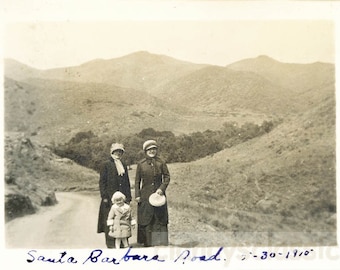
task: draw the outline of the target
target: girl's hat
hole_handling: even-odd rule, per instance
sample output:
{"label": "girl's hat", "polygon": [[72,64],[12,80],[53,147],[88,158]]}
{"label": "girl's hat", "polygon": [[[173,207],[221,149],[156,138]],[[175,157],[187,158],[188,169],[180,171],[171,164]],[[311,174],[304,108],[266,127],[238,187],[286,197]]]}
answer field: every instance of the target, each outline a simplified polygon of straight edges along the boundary
{"label": "girl's hat", "polygon": [[110,151],[111,149],[111,153],[117,150],[123,150],[121,151],[125,152],[124,145],[119,143],[113,143],[111,146]]}
{"label": "girl's hat", "polygon": [[154,140],[148,140],[144,142],[143,146],[143,150],[146,151],[152,148],[158,148],[157,142]]}
{"label": "girl's hat", "polygon": [[162,206],[166,203],[166,199],[165,195],[159,195],[158,193],[154,193],[150,195],[149,199],[149,203],[153,206],[158,207]]}
{"label": "girl's hat", "polygon": [[126,196],[121,192],[120,191],[116,191],[112,196],[111,200],[113,203],[117,200],[119,199],[123,199],[124,201],[126,200]]}

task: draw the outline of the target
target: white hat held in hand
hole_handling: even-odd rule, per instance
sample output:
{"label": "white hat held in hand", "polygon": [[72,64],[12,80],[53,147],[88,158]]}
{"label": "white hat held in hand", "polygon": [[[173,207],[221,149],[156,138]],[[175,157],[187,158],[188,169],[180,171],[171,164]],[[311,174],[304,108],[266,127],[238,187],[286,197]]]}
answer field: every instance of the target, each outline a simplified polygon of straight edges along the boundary
{"label": "white hat held in hand", "polygon": [[158,207],[162,206],[166,203],[166,199],[165,195],[161,195],[155,192],[156,193],[151,194],[149,198],[149,203],[153,206]]}

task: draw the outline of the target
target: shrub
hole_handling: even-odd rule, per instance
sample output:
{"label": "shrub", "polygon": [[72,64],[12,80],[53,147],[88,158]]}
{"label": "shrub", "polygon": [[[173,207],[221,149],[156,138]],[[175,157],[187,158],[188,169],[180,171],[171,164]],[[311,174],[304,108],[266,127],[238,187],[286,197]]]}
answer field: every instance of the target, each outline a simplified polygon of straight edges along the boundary
{"label": "shrub", "polygon": [[207,130],[203,132],[195,132],[190,134],[175,136],[171,131],[157,131],[152,128],[147,128],[138,133],[123,138],[112,136],[103,136],[100,138],[91,131],[77,133],[71,140],[63,145],[56,146],[54,145],[52,150],[59,156],[68,158],[73,160],[79,164],[93,169],[99,171],[101,163],[108,159],[110,146],[113,141],[118,141],[124,144],[127,150],[123,157],[128,166],[136,163],[145,156],[141,148],[144,141],[150,139],[154,139],[159,142],[161,155],[168,163],[181,162],[190,162],[213,154],[222,150],[227,147],[231,147],[237,144],[261,135],[269,131],[275,126],[273,122],[265,122],[260,126],[253,123],[246,123],[240,127],[234,122],[224,123],[222,129],[217,131]]}

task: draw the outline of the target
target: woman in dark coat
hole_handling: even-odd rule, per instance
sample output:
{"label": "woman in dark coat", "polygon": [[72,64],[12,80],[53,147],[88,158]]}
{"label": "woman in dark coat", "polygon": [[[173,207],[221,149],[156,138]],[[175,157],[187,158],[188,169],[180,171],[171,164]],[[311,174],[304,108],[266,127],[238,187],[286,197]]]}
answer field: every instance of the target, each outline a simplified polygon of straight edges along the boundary
{"label": "woman in dark coat", "polygon": [[154,246],[168,246],[168,210],[167,203],[158,207],[152,206],[149,201],[150,195],[156,192],[160,195],[164,195],[167,187],[170,181],[170,176],[168,168],[165,162],[157,156],[157,152],[158,148],[157,143],[153,140],[148,140],[143,145],[143,149],[145,153],[145,158],[140,161],[137,166],[135,182],[135,196],[138,203],[137,214],[138,231],[137,234],[137,242],[147,247]]}
{"label": "woman in dark coat", "polygon": [[115,143],[111,145],[110,152],[111,158],[103,164],[100,173],[99,185],[101,200],[99,212],[97,232],[100,233],[104,232],[105,236],[106,246],[109,248],[115,248],[115,239],[108,235],[109,231],[109,227],[107,225],[107,218],[112,204],[111,199],[113,194],[117,191],[122,192],[126,197],[126,202],[128,205],[131,201],[131,193],[130,182],[127,167],[124,163],[120,160],[125,151],[123,144]]}

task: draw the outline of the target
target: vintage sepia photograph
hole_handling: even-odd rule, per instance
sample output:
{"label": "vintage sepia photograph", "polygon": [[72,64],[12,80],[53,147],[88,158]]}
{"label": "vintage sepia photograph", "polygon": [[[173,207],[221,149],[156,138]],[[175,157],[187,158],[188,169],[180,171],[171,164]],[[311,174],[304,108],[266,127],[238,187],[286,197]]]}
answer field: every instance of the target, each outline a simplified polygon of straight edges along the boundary
{"label": "vintage sepia photograph", "polygon": [[[27,261],[43,260],[36,250],[72,249],[125,250],[160,248],[186,249],[224,247],[333,247],[338,246],[336,161],[336,23],[333,18],[286,18],[222,17],[171,16],[187,9],[165,0],[170,6],[170,15],[131,19],[132,9],[126,18],[105,15],[102,19],[46,19],[10,20],[3,24],[4,174],[4,240],[6,250],[24,249],[28,251]],[[313,249],[301,249],[306,257]]]}

